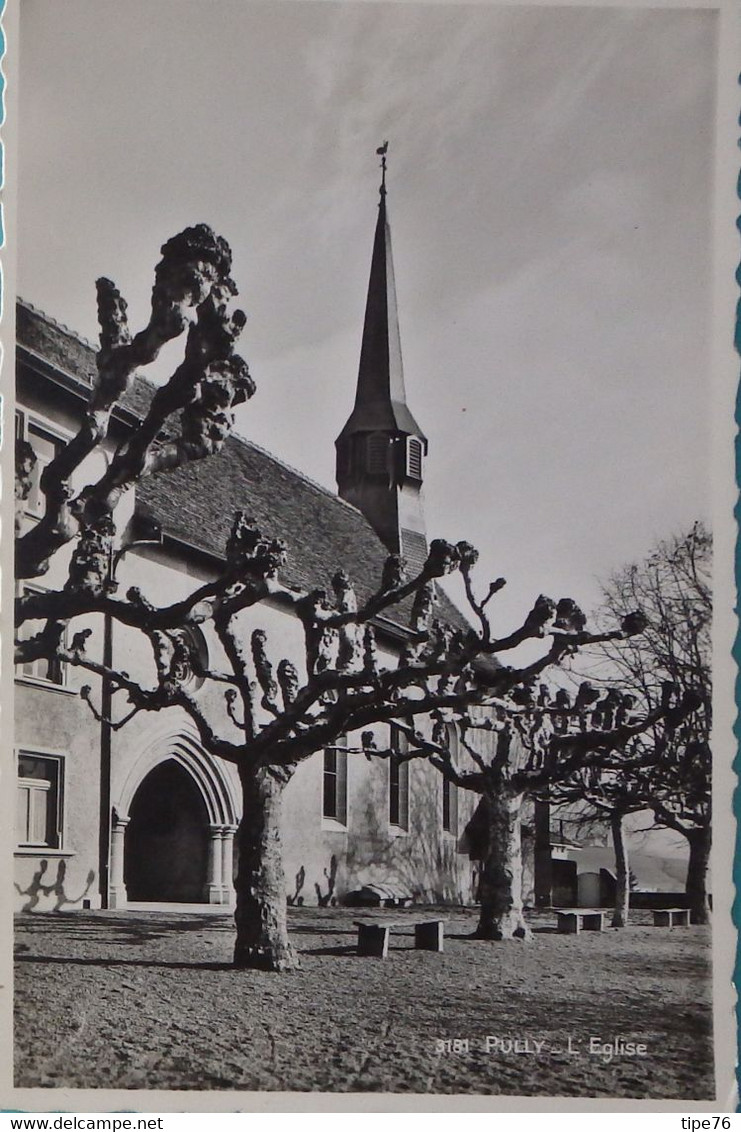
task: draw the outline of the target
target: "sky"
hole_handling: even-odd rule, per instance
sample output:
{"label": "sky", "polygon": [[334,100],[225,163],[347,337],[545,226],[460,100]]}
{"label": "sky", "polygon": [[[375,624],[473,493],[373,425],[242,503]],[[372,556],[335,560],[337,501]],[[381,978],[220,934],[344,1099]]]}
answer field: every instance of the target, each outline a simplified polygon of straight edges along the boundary
{"label": "sky", "polygon": [[20,62],[18,289],[23,298],[95,341],[95,278],[113,278],[129,302],[134,329],[144,322],[159,245],[186,225],[206,221],[229,241],[247,326],[240,344],[259,391],[238,416],[238,430],[328,488],[334,490],[334,440],[352,409],[378,194],[377,146],[389,139],[388,195],[408,403],[431,444],[424,477],[428,536],[467,540],[480,547],[480,589],[500,575],[509,581],[494,611],[503,629],[523,615],[538,593],[572,597],[589,609],[599,598],[598,579],[647,553],[653,542],[709,517],[709,389],[715,13],[699,10],[314,0],[128,0],[124,2],[24,0],[21,11]]}

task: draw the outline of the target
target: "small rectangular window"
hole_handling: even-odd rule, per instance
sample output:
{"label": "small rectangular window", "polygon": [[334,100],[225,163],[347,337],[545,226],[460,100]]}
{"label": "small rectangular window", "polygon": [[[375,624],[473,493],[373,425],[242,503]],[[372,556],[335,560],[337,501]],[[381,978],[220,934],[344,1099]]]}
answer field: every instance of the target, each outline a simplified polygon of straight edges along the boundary
{"label": "small rectangular window", "polygon": [[346,739],[340,739],[334,747],[324,749],[323,796],[323,816],[337,821],[344,825],[347,825],[347,760]]}
{"label": "small rectangular window", "polygon": [[[19,666],[22,676],[33,679],[42,680],[57,685],[63,686],[66,682],[66,672],[65,665],[55,657],[50,659],[40,658],[32,661],[28,661]],[[43,629],[43,621],[26,620],[20,627],[18,631],[18,641],[28,640]],[[24,587],[23,595],[44,592],[37,587]]]}
{"label": "small rectangular window", "polygon": [[16,812],[16,831],[18,844],[48,848],[61,848],[62,756],[41,755],[21,750],[18,757],[17,807]]}
{"label": "small rectangular window", "polygon": [[36,463],[33,473],[33,485],[26,502],[26,510],[39,517],[43,516],[45,509],[45,498],[41,491],[40,482],[43,471],[53,460],[61,448],[63,443],[60,439],[39,426],[29,422],[27,433],[27,438],[33,449],[36,456]]}
{"label": "small rectangular window", "polygon": [[400,756],[404,755],[408,748],[406,736],[397,727],[392,727],[391,738],[392,755],[389,761],[389,820],[390,824],[404,830],[409,830],[409,761],[401,761]]}
{"label": "small rectangular window", "polygon": [[442,795],[443,815],[443,830],[457,836],[458,830],[458,794],[456,785],[446,778],[443,778],[443,791]]}
{"label": "small rectangular window", "polygon": [[31,446],[36,457],[36,462],[33,469],[31,489],[25,501],[26,514],[41,518],[45,512],[46,501],[41,491],[40,481],[43,472],[56,456],[65,444],[64,440],[50,429],[35,421],[29,419],[24,411],[16,409],[15,420],[16,439],[26,439]]}

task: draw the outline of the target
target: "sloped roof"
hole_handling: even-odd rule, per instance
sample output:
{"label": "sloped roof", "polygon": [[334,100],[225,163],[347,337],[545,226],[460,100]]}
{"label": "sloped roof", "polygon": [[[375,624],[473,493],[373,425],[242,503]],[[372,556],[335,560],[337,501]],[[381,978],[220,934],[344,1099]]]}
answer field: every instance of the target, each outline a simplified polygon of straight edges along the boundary
{"label": "sloped roof", "polygon": [[266,535],[283,539],[288,546],[288,560],[280,575],[286,583],[303,588],[329,583],[333,573],[342,566],[362,592],[369,593],[376,588],[388,552],[360,512],[249,441],[232,435],[219,454],[146,479],[137,486],[138,499],[159,519],[168,534],[212,553],[223,554],[235,510],[241,510],[254,519]]}
{"label": "sloped roof", "polygon": [[16,341],[62,371],[75,377],[90,387],[96,375],[95,347],[67,328],[22,299],[16,301]]}
{"label": "sloped roof", "polygon": [[[329,585],[331,577],[340,567],[348,573],[361,599],[376,590],[388,551],[359,510],[243,437],[233,434],[218,455],[146,479],[136,486],[137,502],[159,521],[166,534],[190,546],[222,557],[235,510],[242,510],[256,521],[266,535],[285,540],[289,557],[280,577],[288,585],[303,588]],[[89,388],[95,374],[95,347],[20,299],[17,305],[17,339],[21,345]],[[156,387],[137,375],[121,403],[138,417],[144,414]],[[438,616],[455,627],[469,627],[466,618],[438,587]],[[389,619],[404,624],[409,620],[409,601],[387,613]]]}

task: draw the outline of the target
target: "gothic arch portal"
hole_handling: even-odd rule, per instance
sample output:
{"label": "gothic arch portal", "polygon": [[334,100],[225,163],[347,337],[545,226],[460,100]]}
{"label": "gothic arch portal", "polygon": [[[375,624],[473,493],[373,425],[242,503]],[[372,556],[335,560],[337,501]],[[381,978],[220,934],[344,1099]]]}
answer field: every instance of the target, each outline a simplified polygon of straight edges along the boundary
{"label": "gothic arch portal", "polygon": [[[233,842],[239,818],[237,795],[225,768],[209,757],[200,745],[195,729],[184,723],[175,730],[164,723],[149,735],[149,742],[129,770],[114,805],[111,838],[111,877],[109,907],[125,907],[130,899],[161,903],[177,902],[228,905],[233,904]],[[151,858],[168,856],[173,866],[170,883],[166,882],[167,869],[161,863],[147,880],[143,871],[142,854]],[[177,866],[182,841],[187,840],[193,862],[188,873],[178,874]],[[172,810],[170,828],[161,812],[167,808],[168,798],[179,810]],[[132,893],[127,892],[127,879],[132,883]]]}

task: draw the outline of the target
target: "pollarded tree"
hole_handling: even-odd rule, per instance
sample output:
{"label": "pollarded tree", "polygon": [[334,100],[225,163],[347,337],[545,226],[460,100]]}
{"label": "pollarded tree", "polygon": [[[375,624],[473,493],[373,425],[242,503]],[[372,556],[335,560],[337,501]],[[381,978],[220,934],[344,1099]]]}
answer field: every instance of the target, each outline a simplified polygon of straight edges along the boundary
{"label": "pollarded tree", "polygon": [[625,788],[626,773],[617,770],[603,776],[602,784],[598,781],[584,792],[583,797],[598,813],[602,813],[609,822],[615,861],[615,881],[616,885],[615,900],[611,926],[618,929],[627,925],[630,905],[631,877],[628,845],[625,834],[625,819],[629,815],[640,811],[645,806],[632,800],[631,790]]}
{"label": "pollarded tree", "polygon": [[[613,927],[625,927],[628,918],[631,880],[628,847],[625,836],[625,819],[630,814],[646,809],[642,776],[645,772],[639,743],[646,732],[641,731],[627,742],[621,753],[617,750],[610,766],[591,765],[579,768],[572,776],[552,785],[547,792],[547,802],[559,804],[576,803],[579,807],[575,821],[583,829],[596,824],[609,824],[615,859],[616,894],[612,922]],[[609,687],[605,691],[599,708],[606,723],[636,721],[636,696]],[[663,718],[647,728],[650,732],[658,725],[667,726]]]}
{"label": "pollarded tree", "polygon": [[[468,704],[485,711],[580,645],[602,637],[572,630],[555,616],[554,604],[541,597],[518,633],[502,640],[451,631],[430,619],[431,581],[458,567],[471,549],[434,541],[422,572],[408,582],[400,575],[398,558],[389,558],[378,591],[359,607],[347,577],[340,572],[333,578],[334,600],[318,590],[306,595],[282,587],[277,576],[286,551],[238,515],[226,551],[226,565],[220,577],[174,605],[153,608],[138,590],[129,591],[125,603],[103,592],[86,604],[86,611],[104,611],[148,637],[157,666],[157,682],[148,688],[124,672],[111,670],[85,654],[86,630],[74,635],[65,648],[63,629],[68,619],[64,591],[30,596],[19,601],[19,618],[48,618],[46,628],[30,641],[18,643],[18,661],[55,641],[53,656],[105,678],[128,695],[132,714],[178,706],[196,722],[205,750],[237,766],[242,787],[243,805],[237,889],[235,964],[289,970],[297,961],[287,935],[285,885],[280,837],[282,791],[302,761],[346,736],[377,723],[412,720],[446,711],[458,718]],[[245,636],[239,615],[280,594],[304,627],[305,654],[301,668],[286,657],[273,666],[262,629]],[[372,622],[377,615],[414,594],[411,643],[391,668],[379,664]],[[242,734],[237,741],[220,734],[186,686],[190,668],[205,679],[223,684],[230,715]],[[205,669],[185,642],[182,629],[211,622],[229,663],[225,671]],[[478,665],[480,658],[502,654],[522,640],[550,637],[544,656],[521,669]],[[499,763],[487,782],[497,815],[505,810]],[[613,739],[583,733],[569,756],[580,759],[592,739],[604,747]],[[79,586],[72,607],[78,614],[83,608]],[[506,732],[499,733],[497,749],[502,756]]]}
{"label": "pollarded tree", "polygon": [[[424,735],[410,722],[401,725],[408,736],[407,758],[426,757],[451,783],[481,795],[485,829],[480,894],[480,919],[475,935],[483,939],[530,938],[530,932],[523,915],[521,824],[522,805],[525,799],[549,796],[560,787],[567,792],[577,779],[593,779],[599,775],[615,775],[625,771],[625,752],[646,730],[675,728],[697,708],[697,700],[690,692],[665,702],[647,716],[632,713],[632,696],[617,702],[612,692],[602,695],[585,681],[573,700],[563,688],[554,694],[543,684],[535,692],[532,680],[522,672],[520,681],[505,697],[491,696],[486,700],[488,711],[482,712],[479,706],[435,711],[436,726],[431,736]],[[574,631],[574,619],[582,623],[581,613],[570,602],[562,602],[560,620],[564,646]],[[460,750],[465,752],[467,765],[453,755],[449,740],[451,721],[457,726]],[[639,631],[642,619],[634,614],[624,620],[621,636]],[[391,758],[392,752],[375,750],[370,735],[366,740],[369,752]],[[573,652],[567,645],[561,656]]]}
{"label": "pollarded tree", "polygon": [[712,788],[712,755],[708,738],[702,734],[706,727],[704,721],[699,727],[689,718],[671,744],[654,743],[656,758],[648,768],[644,782],[646,803],[652,809],[657,823],[682,834],[690,844],[686,889],[692,923],[707,923],[710,915],[710,898],[708,890],[708,876],[711,848]]}
{"label": "pollarded tree", "polygon": [[615,860],[615,874],[616,888],[612,927],[619,928],[627,925],[630,904],[631,876],[628,845],[625,834],[625,821],[628,815],[646,811],[645,775],[649,769],[645,766],[635,736],[621,758],[616,758],[613,766],[605,767],[595,766],[580,768],[571,779],[556,785],[549,791],[548,800],[557,804],[577,803],[580,808],[576,822],[583,830],[596,822],[609,824]]}
{"label": "pollarded tree", "polygon": [[603,588],[602,623],[608,624],[638,604],[646,615],[646,632],[631,640],[603,642],[599,653],[606,661],[607,680],[635,696],[641,711],[650,712],[671,696],[674,689],[694,695],[699,706],[678,726],[668,731],[660,725],[645,732],[640,741],[640,756],[644,770],[631,785],[634,796],[653,812],[657,823],[681,833],[689,843],[687,890],[693,923],[707,922],[709,911],[707,876],[710,858],[712,806],[711,789],[712,758],[710,740],[712,721],[711,625],[712,621],[712,537],[699,521],[687,533],[660,542],[643,562],[625,567],[613,574]]}
{"label": "pollarded tree", "polygon": [[[114,538],[113,513],[122,494],[145,477],[218,452],[232,429],[234,408],[251,397],[256,389],[243,359],[233,349],[247,319],[241,310],[229,311],[228,302],[238,293],[231,277],[231,252],[227,243],[204,224],[183,231],[163,245],[152,292],[150,317],[146,326],[132,338],[128,324],[126,303],[111,281],[103,278],[97,282],[100,349],[96,357],[97,373],[86,414],[77,433],[45,468],[39,482],[44,501],[44,515],[29,528],[23,522],[23,505],[31,490],[36,456],[27,441],[18,442],[16,456],[16,578],[27,579],[46,574],[51,556],[77,538],[96,564]],[[163,347],[185,333],[184,360],[154,396],[146,416],[124,445],[118,447],[101,477],[76,491],[72,481],[89,455],[106,445],[113,411],[126,392],[137,369],[155,361]],[[67,592],[71,597],[77,578],[83,591],[94,587],[84,553],[77,552]],[[179,425],[163,437],[163,428],[179,412]]]}
{"label": "pollarded tree", "polygon": [[[280,839],[280,811],[284,788],[302,761],[345,736],[376,724],[496,707],[581,646],[618,639],[641,628],[640,618],[626,617],[621,628],[591,635],[573,602],[539,598],[518,631],[497,639],[485,608],[504,582],[493,582],[483,602],[474,598],[470,575],[477,556],[471,545],[434,541],[421,572],[407,581],[399,557],[389,557],[375,593],[359,603],[349,578],[339,569],[332,580],[332,596],[320,589],[300,593],[279,581],[287,547],[263,533],[242,513],[235,518],[219,572],[185,598],[162,606],[151,603],[142,584],[117,597],[112,568],[118,542],[115,507],[123,494],[147,476],[217,452],[231,430],[234,406],[252,394],[254,386],[234,346],[245,320],[226,305],[235,293],[227,244],[202,225],[168,241],[156,272],[150,323],[132,338],[128,328],[125,304],[111,282],[99,281],[100,348],[89,408],[79,430],[44,471],[39,484],[47,506],[42,520],[26,531],[21,521],[17,546],[18,576],[25,579],[43,575],[56,551],[72,543],[66,580],[59,588],[18,597],[15,609],[20,637],[27,621],[42,622],[39,631],[16,644],[17,663],[48,657],[90,672],[127,697],[131,707],[113,726],[120,727],[136,713],[177,707],[192,717],[206,751],[237,766],[243,797],[237,891],[235,965],[279,970],[297,963],[287,935],[285,885]],[[183,333],[186,337],[183,361],[154,396],[143,419],[116,448],[101,477],[75,490],[72,483],[86,457],[107,444],[112,411],[139,367],[153,360],[162,346]],[[91,630],[75,620],[99,613],[142,634],[151,650],[153,679],[100,662],[85,651]],[[266,602],[278,600],[303,630],[303,656],[274,658],[263,630],[248,630],[244,619]],[[455,631],[433,619],[435,580],[456,569],[462,573],[476,629]],[[388,664],[381,661],[372,626],[380,614],[406,601],[412,605],[407,644]],[[191,643],[190,627],[209,625],[225,657],[224,669],[206,668]],[[214,717],[189,687],[190,671],[223,689],[227,712]],[[491,663],[526,641],[545,641],[541,657],[521,668]],[[21,444],[18,458],[20,504],[30,488],[34,454]],[[557,756],[580,759],[593,741],[586,730]],[[497,800],[505,777],[498,765],[486,790]],[[610,747],[615,740],[600,734],[597,745]],[[82,692],[99,718],[89,687]],[[496,748],[504,751],[504,730]]]}

